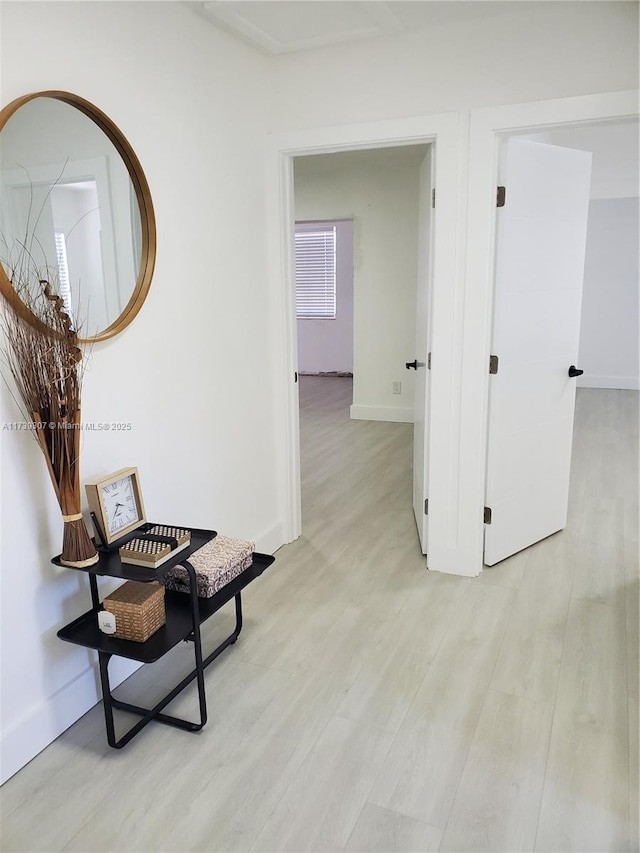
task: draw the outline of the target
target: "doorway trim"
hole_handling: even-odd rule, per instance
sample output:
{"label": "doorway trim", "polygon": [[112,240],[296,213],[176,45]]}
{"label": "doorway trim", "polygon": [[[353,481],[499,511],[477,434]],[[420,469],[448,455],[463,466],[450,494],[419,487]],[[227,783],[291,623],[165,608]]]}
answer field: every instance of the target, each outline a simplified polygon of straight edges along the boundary
{"label": "doorway trim", "polygon": [[297,365],[293,279],[293,156],[436,142],[436,186],[438,191],[433,288],[431,404],[429,494],[429,569],[464,576],[478,576],[483,566],[484,506],[489,378],[488,367],[493,306],[494,194],[497,181],[497,140],[502,134],[597,122],[633,119],[638,117],[638,91],[634,90],[477,109],[463,112],[298,131],[267,138],[266,180],[268,260],[273,338],[269,343],[273,365],[278,515],[280,542],[291,542],[301,534],[298,390],[293,378]]}
{"label": "doorway trim", "polygon": [[[297,366],[293,248],[294,208],[293,157],[419,144],[433,144],[436,151],[435,184],[438,188],[438,204],[433,251],[434,259],[432,306],[440,327],[438,336],[452,341],[462,298],[462,267],[457,261],[461,223],[460,213],[465,203],[464,181],[467,153],[468,113],[446,113],[437,115],[297,131],[268,137],[266,177],[268,261],[272,299],[272,327],[275,333],[270,348],[273,357],[275,429],[277,447],[278,497],[282,542],[291,542],[302,533],[298,395],[295,373]],[[452,386],[446,377],[454,368],[455,354],[449,342],[448,353],[443,350],[438,383],[432,376],[431,409],[437,416],[431,420],[431,447],[436,440],[440,453],[453,453],[452,436],[446,428],[447,417],[438,418],[436,413],[449,411]],[[443,487],[435,472],[429,483],[429,494],[439,494]],[[445,424],[433,436],[434,426],[440,421]]]}
{"label": "doorway trim", "polygon": [[462,394],[467,410],[460,438],[461,475],[460,484],[460,519],[476,576],[482,571],[484,543],[483,507],[485,494],[489,388],[489,361],[494,304],[494,263],[496,228],[496,208],[495,199],[498,171],[498,144],[501,137],[511,133],[536,132],[566,126],[638,119],[638,90],[625,91],[472,110],[470,119],[468,204],[465,288],[466,292],[463,347]]}

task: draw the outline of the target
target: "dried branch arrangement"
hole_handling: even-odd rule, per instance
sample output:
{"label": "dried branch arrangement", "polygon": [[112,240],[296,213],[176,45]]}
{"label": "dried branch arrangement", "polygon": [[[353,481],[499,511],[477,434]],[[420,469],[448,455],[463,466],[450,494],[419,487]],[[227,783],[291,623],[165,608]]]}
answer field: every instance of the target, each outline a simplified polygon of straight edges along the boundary
{"label": "dried branch arrangement", "polygon": [[26,422],[33,422],[35,436],[43,453],[64,521],[63,544],[61,562],[73,567],[86,567],[98,561],[98,555],[82,518],[79,463],[81,430],[82,351],[78,345],[78,333],[57,291],[57,275],[50,270],[38,269],[29,264],[20,263],[12,268],[11,282],[31,317],[31,321],[5,303],[2,314],[4,337],[4,359],[17,389],[17,400]]}

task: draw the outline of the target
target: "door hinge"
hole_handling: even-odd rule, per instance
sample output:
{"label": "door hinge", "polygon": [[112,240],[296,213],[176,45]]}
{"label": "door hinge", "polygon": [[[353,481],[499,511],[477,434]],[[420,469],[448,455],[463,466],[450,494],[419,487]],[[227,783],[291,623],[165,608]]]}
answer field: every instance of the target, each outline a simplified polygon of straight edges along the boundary
{"label": "door hinge", "polygon": [[497,207],[504,207],[506,200],[506,186],[497,186]]}
{"label": "door hinge", "polygon": [[294,382],[297,383],[298,381],[298,373],[299,372],[295,371],[294,376]]}
{"label": "door hinge", "polygon": [[427,515],[428,515],[428,499],[425,499],[424,504],[424,514]]}
{"label": "door hinge", "polygon": [[427,355],[427,368],[430,369],[431,369],[431,353],[430,351]]}
{"label": "door hinge", "polygon": [[436,204],[436,190],[434,187],[432,190],[432,208],[435,208]]}
{"label": "door hinge", "polygon": [[499,359],[497,355],[490,355],[489,372],[491,374],[498,374]]}
{"label": "door hinge", "polygon": [[492,523],[492,509],[489,507],[484,507],[484,513],[483,520],[484,524],[489,525]]}

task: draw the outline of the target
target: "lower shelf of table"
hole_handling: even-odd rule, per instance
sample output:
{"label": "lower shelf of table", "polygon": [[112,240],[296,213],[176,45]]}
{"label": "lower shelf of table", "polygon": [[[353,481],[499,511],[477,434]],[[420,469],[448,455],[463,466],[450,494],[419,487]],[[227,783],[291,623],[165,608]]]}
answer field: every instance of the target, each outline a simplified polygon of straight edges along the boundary
{"label": "lower shelf of table", "polygon": [[[58,631],[57,635],[60,639],[74,644],[145,663],[151,663],[158,660],[172,648],[190,635],[192,628],[191,598],[189,594],[167,590],[165,594],[166,624],[157,631],[146,641],[142,643],[113,638],[99,630],[97,623],[97,613],[100,608],[90,610]],[[252,564],[211,598],[199,598],[199,615],[201,624],[261,574],[273,563],[275,558],[270,555],[255,553]]]}

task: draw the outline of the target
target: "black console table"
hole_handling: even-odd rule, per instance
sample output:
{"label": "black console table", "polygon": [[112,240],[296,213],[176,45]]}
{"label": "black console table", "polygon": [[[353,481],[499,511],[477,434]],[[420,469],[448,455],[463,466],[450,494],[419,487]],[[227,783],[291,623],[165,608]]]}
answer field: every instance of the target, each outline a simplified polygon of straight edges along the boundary
{"label": "black console table", "polygon": [[[214,530],[190,529],[191,544],[155,570],[121,562],[117,548],[153,525],[146,524],[111,545],[111,549],[98,549],[99,561],[92,566],[74,570],[88,573],[93,608],[59,630],[58,635],[62,640],[97,650],[98,654],[108,744],[114,748],[122,748],[152,720],[193,732],[200,731],[207,722],[204,670],[225,648],[235,643],[242,628],[241,591],[274,562],[274,556],[254,552],[252,564],[210,598],[198,598],[195,571],[188,557],[217,535]],[[98,629],[98,612],[103,609],[98,592],[97,576],[102,576],[142,582],[158,581],[170,569],[180,564],[187,569],[190,580],[190,593],[165,590],[166,623],[143,643],[114,638]],[[159,702],[151,710],[121,701],[112,696],[108,668],[110,659],[113,655],[147,663],[156,662],[181,641],[193,642],[195,663],[194,669]],[[203,658],[200,630],[200,625],[235,597],[236,625],[233,632],[207,656]],[[161,713],[163,709],[195,678],[198,689],[200,718],[197,723]],[[119,739],[115,737],[114,709],[129,712],[142,718]],[[59,555],[52,560],[55,565],[62,566]]]}

